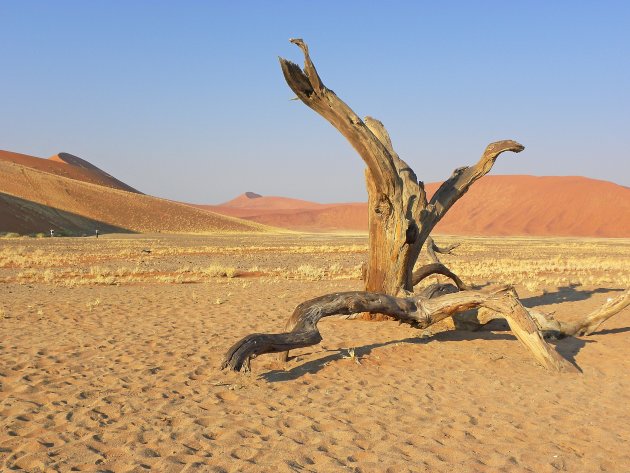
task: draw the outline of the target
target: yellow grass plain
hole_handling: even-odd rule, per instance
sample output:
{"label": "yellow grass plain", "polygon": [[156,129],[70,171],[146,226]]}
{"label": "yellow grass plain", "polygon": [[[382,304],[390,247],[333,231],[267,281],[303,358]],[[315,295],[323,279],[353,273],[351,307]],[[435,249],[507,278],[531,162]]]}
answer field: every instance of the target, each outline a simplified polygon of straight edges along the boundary
{"label": "yellow grass plain", "polygon": [[[297,351],[286,366],[267,354],[252,361],[252,374],[239,374],[218,371],[223,354],[238,338],[253,332],[279,332],[297,303],[330,292],[361,289],[360,273],[367,247],[366,235],[283,234],[191,236],[173,235],[106,235],[99,238],[0,238],[0,471],[205,472],[339,472],[483,472],[630,471],[630,363],[625,350],[630,342],[630,309],[619,313],[592,336],[558,341],[557,350],[583,370],[580,375],[556,375],[542,369],[500,323],[477,332],[451,331],[446,323],[428,334],[394,322],[369,322],[332,318],[320,322],[323,344]],[[554,312],[557,318],[565,321],[586,314],[630,285],[630,239],[469,238],[441,236],[437,244],[462,242],[455,254],[442,259],[466,281],[481,286],[493,283],[514,283],[526,306]]]}

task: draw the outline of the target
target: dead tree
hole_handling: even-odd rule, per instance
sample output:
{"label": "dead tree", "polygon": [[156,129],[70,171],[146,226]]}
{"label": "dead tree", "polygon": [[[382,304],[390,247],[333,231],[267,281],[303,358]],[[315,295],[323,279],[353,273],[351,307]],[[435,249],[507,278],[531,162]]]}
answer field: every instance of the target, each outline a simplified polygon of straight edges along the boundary
{"label": "dead tree", "polygon": [[493,291],[459,290],[454,286],[437,284],[426,288],[419,294],[402,298],[382,294],[359,291],[328,294],[302,303],[294,311],[287,324],[287,332],[274,334],[251,334],[238,341],[228,350],[220,369],[249,370],[251,358],[267,353],[280,353],[280,360],[286,360],[289,350],[315,345],[323,341],[317,325],[322,318],[335,315],[345,315],[363,312],[382,313],[417,328],[424,329],[444,319],[474,309],[484,309],[489,313],[487,320],[499,317],[506,319],[514,335],[544,368],[559,372],[576,372],[576,367],[562,357],[544,340],[543,335],[559,338],[576,335],[590,335],[604,322],[630,304],[630,289],[578,322],[570,324],[559,322],[548,314],[528,309],[522,305],[511,287],[501,287]]}
{"label": "dead tree", "polygon": [[[300,39],[290,40],[300,47],[305,57],[304,69],[285,59],[279,59],[287,83],[301,101],[321,115],[343,134],[367,164],[366,179],[369,198],[369,255],[365,276],[365,291],[328,294],[302,303],[295,310],[288,322],[284,333],[248,335],[232,346],[225,357],[221,367],[238,371],[249,368],[250,359],[263,353],[280,353],[281,359],[286,360],[289,350],[318,344],[322,339],[316,325],[323,317],[359,313],[384,314],[417,328],[426,328],[448,317],[460,316],[477,327],[494,318],[505,318],[514,334],[542,366],[555,371],[574,371],[575,367],[556,352],[545,340],[542,335],[559,337],[580,334],[590,334],[604,321],[630,304],[630,289],[579,323],[569,324],[558,322],[551,315],[527,309],[521,304],[514,289],[505,286],[493,291],[473,290],[440,262],[435,253],[449,253],[454,247],[440,249],[430,238],[430,232],[456,201],[466,193],[472,184],[489,172],[498,156],[505,151],[520,152],[525,148],[515,141],[507,140],[489,144],[479,162],[473,166],[456,169],[428,201],[423,183],[417,179],[413,171],[395,152],[388,134],[382,123],[370,117],[362,120],[330,90],[324,86],[310,58],[307,45]],[[452,279],[455,285],[434,284],[413,296],[413,287],[431,274],[441,274]],[[426,241],[432,263],[413,271],[421,249]]]}
{"label": "dead tree", "polygon": [[368,192],[369,222],[369,252],[365,277],[365,291],[393,295],[406,294],[413,290],[413,269],[423,245],[433,229],[455,202],[460,199],[477,180],[489,172],[498,156],[505,151],[520,152],[525,148],[511,139],[489,144],[478,163],[473,166],[456,169],[450,178],[443,183],[428,202],[423,183],[418,180],[413,170],[395,152],[387,130],[380,121],[368,116],[363,120],[331,90],[325,87],[311,60],[307,45],[299,38],[290,41],[300,47],[305,59],[304,69],[285,59],[279,59],[287,83],[300,100],[332,124],[349,142],[366,163],[366,183]]}

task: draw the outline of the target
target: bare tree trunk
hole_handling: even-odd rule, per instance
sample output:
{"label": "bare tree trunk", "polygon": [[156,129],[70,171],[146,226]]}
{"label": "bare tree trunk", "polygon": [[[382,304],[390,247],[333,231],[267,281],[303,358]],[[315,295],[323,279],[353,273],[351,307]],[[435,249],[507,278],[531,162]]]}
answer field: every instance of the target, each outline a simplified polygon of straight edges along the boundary
{"label": "bare tree trunk", "polygon": [[305,62],[303,71],[298,65],[281,58],[280,63],[287,83],[300,100],[332,124],[350,143],[366,163],[366,182],[369,199],[369,252],[365,278],[365,291],[394,295],[410,293],[413,289],[412,271],[422,247],[434,227],[455,202],[465,194],[474,182],[490,171],[497,157],[505,151],[521,152],[525,147],[514,141],[508,140],[489,144],[477,165],[457,169],[428,202],[426,196],[423,183],[419,181],[411,168],[395,152],[388,132],[380,121],[367,116],[364,121],[330,90],[324,86],[310,57],[307,45],[300,39],[290,40],[303,50]]}

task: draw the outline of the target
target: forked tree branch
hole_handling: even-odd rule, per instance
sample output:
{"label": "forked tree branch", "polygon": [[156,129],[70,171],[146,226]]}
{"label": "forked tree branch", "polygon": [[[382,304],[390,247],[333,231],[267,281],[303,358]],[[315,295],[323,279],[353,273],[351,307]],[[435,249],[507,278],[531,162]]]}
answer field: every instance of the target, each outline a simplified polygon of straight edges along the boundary
{"label": "forked tree branch", "polygon": [[[561,339],[564,336],[585,336],[593,334],[604,322],[622,310],[630,305],[630,289],[626,289],[622,294],[615,298],[609,300],[601,307],[592,312],[580,321],[574,322],[558,322],[560,326],[559,329]],[[547,330],[552,331],[551,327]]]}
{"label": "forked tree branch", "polygon": [[443,248],[438,246],[435,242],[432,237],[428,237],[425,244],[428,256],[433,263],[441,263],[436,253],[445,254],[452,254],[453,250],[460,246],[459,242],[448,246]]}
{"label": "forked tree branch", "polygon": [[[565,322],[558,320],[552,315],[543,311],[531,308],[526,309],[545,339],[560,339],[571,336],[587,336],[592,334],[606,321],[630,305],[630,289],[626,289],[623,293],[615,298],[609,298],[606,303],[581,319],[574,322]],[[471,312],[457,315],[457,321],[475,330],[493,320],[503,318],[503,314],[482,308],[477,313]],[[437,292],[452,291],[457,290],[450,284],[436,284],[423,290],[423,294],[429,294],[433,291]],[[511,293],[513,297],[519,298],[514,288],[510,286],[502,286],[493,290],[497,292],[503,291]]]}
{"label": "forked tree branch", "polygon": [[489,144],[483,154],[480,160],[474,166],[458,168],[453,172],[452,176],[441,185],[430,200],[429,204],[435,224],[437,223],[452,206],[456,202],[466,193],[472,184],[489,172],[500,154],[507,151],[518,153],[524,150],[524,146],[512,140],[505,140]]}

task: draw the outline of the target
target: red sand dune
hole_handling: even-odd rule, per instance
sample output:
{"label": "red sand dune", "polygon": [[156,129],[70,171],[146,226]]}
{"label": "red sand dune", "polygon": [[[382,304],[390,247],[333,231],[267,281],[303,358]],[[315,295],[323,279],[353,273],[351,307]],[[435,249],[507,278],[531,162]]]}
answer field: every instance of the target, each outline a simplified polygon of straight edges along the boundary
{"label": "red sand dune", "polygon": [[363,203],[346,203],[344,204],[314,204],[321,206],[313,208],[272,209],[260,208],[233,208],[220,205],[194,205],[197,207],[220,214],[227,215],[281,228],[304,231],[367,231],[367,205]]}
{"label": "red sand dune", "polygon": [[33,169],[60,176],[85,182],[136,193],[140,193],[139,191],[117,179],[88,162],[80,158],[67,153],[60,153],[47,159],[40,158],[23,154],[0,150],[0,162],[10,162]]}
{"label": "red sand dune", "polygon": [[[486,176],[476,183],[462,199],[457,202],[436,228],[436,233],[462,235],[495,235],[611,237],[630,237],[630,189],[610,182],[572,176],[562,177],[551,176],[541,177],[520,175],[512,176]],[[303,201],[285,198],[281,202],[287,202],[285,208],[278,208],[279,197],[254,197],[253,193],[242,195],[224,205],[203,207],[218,213],[244,218],[269,225],[298,230],[321,231],[341,230],[350,231],[367,231],[367,204],[322,204],[297,205]],[[431,183],[426,186],[429,197],[438,189],[439,183]],[[265,206],[266,199],[271,199],[269,208]],[[236,201],[239,207],[226,205]]]}

